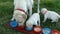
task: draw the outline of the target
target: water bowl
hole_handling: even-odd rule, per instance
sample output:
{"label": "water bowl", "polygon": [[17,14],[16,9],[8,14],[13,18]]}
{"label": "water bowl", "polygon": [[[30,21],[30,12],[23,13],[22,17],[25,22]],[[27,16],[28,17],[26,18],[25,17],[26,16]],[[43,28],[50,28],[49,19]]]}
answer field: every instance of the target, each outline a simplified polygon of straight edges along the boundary
{"label": "water bowl", "polygon": [[42,30],[43,34],[51,34],[51,29],[49,28],[43,28]]}
{"label": "water bowl", "polygon": [[35,34],[36,33],[40,33],[42,30],[43,29],[39,26],[35,26],[34,29]]}
{"label": "water bowl", "polygon": [[14,28],[18,26],[18,23],[15,21],[11,21],[10,24],[11,27]]}
{"label": "water bowl", "polygon": [[33,27],[26,27],[27,32],[28,31],[32,31],[33,29]]}
{"label": "water bowl", "polygon": [[51,34],[60,34],[60,31],[54,29],[54,31],[53,29]]}

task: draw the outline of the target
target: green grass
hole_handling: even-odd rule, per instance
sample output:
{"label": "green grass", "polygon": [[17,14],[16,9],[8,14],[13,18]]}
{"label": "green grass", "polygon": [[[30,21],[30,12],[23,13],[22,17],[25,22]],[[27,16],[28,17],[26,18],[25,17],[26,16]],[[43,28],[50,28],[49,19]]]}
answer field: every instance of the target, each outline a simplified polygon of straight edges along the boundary
{"label": "green grass", "polygon": [[[10,21],[11,17],[12,18],[14,6],[13,5],[13,0],[0,0],[0,34],[24,34],[24,33],[16,31],[17,30],[12,30],[5,25]],[[60,0],[41,0],[40,4],[40,8],[48,8],[46,9],[51,10],[57,12],[59,14],[60,14],[59,10],[60,12]],[[40,13],[41,17],[41,26],[44,27],[48,27],[52,29],[55,29],[60,30],[60,19],[58,23],[51,23],[50,20],[47,20],[46,23],[42,23],[43,19],[43,15],[41,14]],[[36,11],[37,7],[37,0],[35,0],[34,9],[33,7],[33,12],[36,12],[37,10]],[[57,28],[56,26],[57,24]]]}

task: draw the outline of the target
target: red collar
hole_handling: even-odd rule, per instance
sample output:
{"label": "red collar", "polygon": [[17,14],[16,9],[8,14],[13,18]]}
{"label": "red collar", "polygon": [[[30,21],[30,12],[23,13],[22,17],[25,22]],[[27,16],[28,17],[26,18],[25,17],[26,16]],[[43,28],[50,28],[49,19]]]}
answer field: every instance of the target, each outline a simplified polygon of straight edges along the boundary
{"label": "red collar", "polygon": [[15,9],[18,10],[25,13],[25,10],[21,9]]}

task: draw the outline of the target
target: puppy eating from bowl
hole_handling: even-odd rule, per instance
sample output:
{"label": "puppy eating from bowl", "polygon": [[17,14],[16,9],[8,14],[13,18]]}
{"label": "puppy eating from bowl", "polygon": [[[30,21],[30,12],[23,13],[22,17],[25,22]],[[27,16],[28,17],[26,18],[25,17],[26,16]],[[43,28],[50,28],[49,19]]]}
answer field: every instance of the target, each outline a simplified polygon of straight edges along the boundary
{"label": "puppy eating from bowl", "polygon": [[[18,22],[18,26],[23,26],[25,21],[26,21],[27,17],[27,14],[25,14],[29,12],[27,11],[29,8],[30,12],[30,17],[32,13],[32,8],[33,0],[28,0],[30,1],[26,0],[14,0],[14,9],[13,16],[11,20],[12,22],[14,19]],[[28,2],[29,2],[29,3],[28,4]]]}
{"label": "puppy eating from bowl", "polygon": [[44,22],[48,19],[49,19],[53,20],[50,22],[58,22],[58,20],[60,17],[60,15],[57,13],[53,11],[50,11],[45,8],[42,8],[41,11],[42,14],[44,14],[44,18],[43,22]]}
{"label": "puppy eating from bowl", "polygon": [[40,26],[40,18],[39,13],[35,13],[27,20],[26,25],[26,27],[33,27],[33,25],[38,26]]}
{"label": "puppy eating from bowl", "polygon": [[31,15],[33,16],[29,16],[31,17],[27,20],[26,25],[27,28],[32,28],[34,26],[32,25],[39,26],[40,26],[40,17],[39,12],[40,14],[39,6],[40,0],[38,0],[37,11],[38,12]]}

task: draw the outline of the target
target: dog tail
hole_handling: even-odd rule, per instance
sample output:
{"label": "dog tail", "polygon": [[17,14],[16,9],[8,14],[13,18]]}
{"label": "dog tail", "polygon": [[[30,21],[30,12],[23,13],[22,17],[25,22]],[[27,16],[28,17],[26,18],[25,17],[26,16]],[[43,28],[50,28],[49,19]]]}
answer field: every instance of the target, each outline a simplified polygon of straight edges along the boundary
{"label": "dog tail", "polygon": [[39,7],[40,1],[41,0],[38,0],[38,2],[37,13],[40,13]]}

